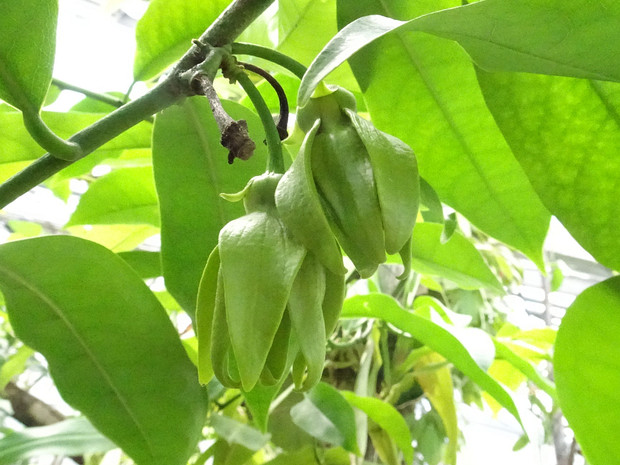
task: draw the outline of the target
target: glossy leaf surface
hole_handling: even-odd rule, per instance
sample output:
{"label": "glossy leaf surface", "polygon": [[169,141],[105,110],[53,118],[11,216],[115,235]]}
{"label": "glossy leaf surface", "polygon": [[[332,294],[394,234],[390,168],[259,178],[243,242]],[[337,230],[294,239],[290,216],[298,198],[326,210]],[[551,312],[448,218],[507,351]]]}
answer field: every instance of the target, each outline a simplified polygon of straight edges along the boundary
{"label": "glossy leaf surface", "polygon": [[455,40],[485,69],[500,71],[516,71],[616,81],[620,81],[620,67],[611,57],[618,51],[612,47],[600,47],[599,44],[619,44],[620,36],[617,26],[620,16],[620,8],[614,1],[588,2],[581,0],[529,0],[516,4],[502,0],[489,0],[465,5],[455,2],[449,5],[434,3],[425,11],[411,11],[406,3],[400,3],[371,0],[373,9],[348,2],[350,7],[357,8],[357,16],[361,18],[355,22],[342,12],[347,6],[345,0],[338,3],[339,25],[343,30],[328,43],[310,66],[300,86],[299,103],[303,106],[321,80],[358,50],[387,34],[420,31]]}
{"label": "glossy leaf surface", "polygon": [[[184,464],[198,441],[204,418],[206,400],[198,383],[195,369],[187,357],[168,316],[155,297],[130,267],[109,250],[88,241],[68,236],[49,236],[3,244],[0,248],[0,286],[5,296],[10,320],[15,332],[25,343],[45,356],[56,385],[66,401],[87,416],[96,427],[120,446],[139,464]],[[40,261],[54,265],[47,267],[33,267],[31,263]]]}
{"label": "glossy leaf surface", "polygon": [[601,263],[611,268],[620,269],[620,236],[616,233],[620,227],[620,205],[617,200],[620,175],[620,160],[617,156],[620,146],[620,84],[605,82],[523,74],[487,73],[480,71],[478,75],[487,103],[512,150],[548,210],[560,220],[578,242]]}
{"label": "glossy leaf surface", "polygon": [[227,163],[227,151],[220,144],[220,134],[206,99],[193,98],[187,100],[183,105],[170,107],[157,117],[153,137],[153,160],[155,179],[161,214],[162,262],[167,288],[185,309],[193,312],[200,278],[209,254],[216,245],[220,229],[228,222],[244,214],[243,206],[239,203],[230,203],[220,198],[220,193],[232,193],[241,191],[250,178],[263,172],[266,165],[266,149],[262,142],[265,138],[259,118],[245,107],[224,100],[225,108],[234,119],[247,119],[251,137],[257,142],[254,156],[248,161],[238,161],[232,166]]}
{"label": "glossy leaf surface", "polygon": [[620,427],[620,349],[617,342],[620,331],[620,277],[614,277],[586,289],[568,309],[558,332],[554,358],[554,373],[560,405],[589,463],[593,465],[610,465],[620,460],[616,433]]}
{"label": "glossy leaf surface", "polygon": [[25,0],[20,2],[8,1],[0,2],[0,99],[1,99],[27,113],[36,114],[44,102],[52,77],[56,40],[56,25],[58,10],[58,0]]}

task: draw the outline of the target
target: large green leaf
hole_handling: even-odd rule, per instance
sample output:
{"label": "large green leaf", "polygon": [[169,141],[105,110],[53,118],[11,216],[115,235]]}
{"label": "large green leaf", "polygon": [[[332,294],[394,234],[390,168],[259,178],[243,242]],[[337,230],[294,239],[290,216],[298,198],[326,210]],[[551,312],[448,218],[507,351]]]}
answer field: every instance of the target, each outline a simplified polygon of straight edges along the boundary
{"label": "large green leaf", "polygon": [[[459,3],[445,4],[431,2],[425,10],[411,11],[409,2],[401,2],[374,0],[375,10],[344,0],[338,2],[339,28],[344,29],[336,35],[314,60],[302,81],[299,98],[300,106],[305,103],[321,80],[352,55],[366,45],[391,32],[420,31],[455,40],[484,68],[490,70],[516,71],[616,81],[620,81],[620,65],[612,58],[617,54],[620,41],[620,6],[613,1],[590,2],[586,0],[528,0],[517,3],[504,0],[488,0],[463,6]],[[351,7],[358,13],[354,16],[344,11]],[[402,21],[391,18],[398,18],[410,21]]]}
{"label": "large green leaf", "polygon": [[158,301],[132,269],[117,256],[102,246],[70,236],[48,236],[3,244],[0,248],[0,286],[5,296],[11,324],[19,338],[46,357],[55,384],[66,401],[87,416],[94,426],[120,446],[139,464],[183,465],[198,442],[205,415],[206,400],[197,380],[196,370],[187,357],[174,328]]}
{"label": "large green leaf", "polygon": [[356,441],[356,433],[354,411],[338,390],[328,384],[321,382],[304,395],[304,400],[292,407],[290,413],[294,423],[299,427],[312,436],[327,443],[341,446],[353,453],[360,453]]}
{"label": "large green leaf", "polygon": [[370,418],[388,433],[402,451],[406,464],[412,464],[414,453],[410,431],[402,415],[391,405],[379,399],[371,397],[359,396],[349,391],[341,391],[342,396],[354,407],[362,410]]}
{"label": "large green leaf", "polygon": [[41,455],[74,456],[103,452],[113,449],[115,445],[102,435],[84,418],[72,418],[49,426],[33,427],[17,432],[9,434],[0,440],[0,465],[11,465],[27,459]]}
{"label": "large green leaf", "polygon": [[242,190],[250,178],[264,171],[266,164],[266,148],[262,142],[265,138],[261,123],[256,115],[240,105],[225,101],[225,107],[234,119],[247,119],[250,133],[257,146],[254,156],[248,161],[238,161],[232,166],[227,163],[227,151],[220,144],[220,134],[206,98],[191,98],[182,105],[170,107],[156,118],[153,139],[153,159],[155,179],[161,210],[162,262],[167,288],[184,308],[193,314],[199,281],[208,256],[217,243],[219,231],[228,222],[244,214],[243,206],[239,203],[231,203],[220,198],[219,193],[233,193]]}
{"label": "large green leaf", "polygon": [[[418,158],[420,173],[433,187],[443,201],[464,215],[476,226],[492,236],[524,252],[538,265],[542,267],[542,247],[550,216],[542,205],[491,116],[482,97],[473,67],[458,45],[432,36],[412,34],[399,30],[365,48],[349,61],[363,91],[368,110],[376,127],[400,138],[412,147]],[[363,14],[382,12],[411,18],[437,8],[460,5],[460,0],[423,1],[411,2],[361,0],[353,3],[341,1],[339,11],[340,21],[346,23]]]}
{"label": "large green leaf", "polygon": [[485,287],[503,293],[503,288],[472,243],[459,233],[455,232],[447,243],[441,243],[443,225],[434,223],[419,223],[414,227],[412,245],[412,268],[420,273],[443,277],[455,282],[459,287],[466,289],[477,289]]}
{"label": "large green leaf", "polygon": [[191,40],[200,37],[211,23],[217,18],[230,2],[230,0],[212,0],[208,1],[194,0],[152,0],[147,10],[136,26],[136,52],[134,64],[134,80],[147,80],[155,76],[180,57],[191,47]]}
{"label": "large green leaf", "polygon": [[601,263],[611,268],[620,269],[620,237],[618,233],[620,226],[620,208],[617,181],[620,177],[620,84],[557,77],[507,73],[492,74],[480,71],[478,75],[487,103],[504,135],[540,197],[550,212],[556,216],[579,242],[587,250]]}
{"label": "large green leaf", "polygon": [[153,167],[134,167],[115,170],[93,182],[87,191],[81,196],[80,201],[66,226],[82,224],[149,224],[155,226],[159,226],[159,208],[153,178]]}
{"label": "large green leaf", "polygon": [[445,327],[422,317],[409,312],[401,307],[396,300],[386,294],[370,294],[366,295],[358,295],[345,300],[341,317],[346,318],[376,318],[384,320],[401,330],[410,334],[418,340],[446,358],[457,368],[490,394],[520,422],[520,417],[513,400],[507,391],[484,371],[470,354],[465,346]]}
{"label": "large green leaf", "polygon": [[[0,112],[0,145],[2,149],[2,155],[0,159],[0,183],[25,167],[46,152],[30,136],[24,126],[21,114],[17,112]],[[144,122],[133,127],[105,144],[87,157],[67,168],[69,170],[76,170],[74,166],[85,164],[92,168],[92,157],[102,160],[113,154],[119,154],[121,150],[137,148],[150,148],[152,124]],[[44,112],[43,117],[51,129],[62,138],[66,139],[80,130],[94,123],[105,115],[74,112],[61,113],[51,112]],[[77,170],[78,174],[84,170]]]}
{"label": "large green leaf", "polygon": [[28,0],[20,1],[2,0],[0,4],[0,99],[20,109],[26,113],[37,114],[45,99],[52,77],[56,40],[56,25],[58,10],[58,0]]}
{"label": "large green leaf", "polygon": [[554,359],[554,373],[560,405],[589,463],[593,465],[609,465],[620,463],[620,450],[617,443],[617,432],[620,428],[620,347],[617,342],[620,331],[620,277],[613,277],[584,291],[568,309],[557,335]]}

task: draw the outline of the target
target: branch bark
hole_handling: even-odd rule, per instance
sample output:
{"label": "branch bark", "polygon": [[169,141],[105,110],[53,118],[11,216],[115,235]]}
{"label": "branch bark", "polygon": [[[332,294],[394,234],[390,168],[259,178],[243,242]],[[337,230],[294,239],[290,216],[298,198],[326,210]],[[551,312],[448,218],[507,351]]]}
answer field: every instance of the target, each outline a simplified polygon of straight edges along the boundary
{"label": "branch bark", "polygon": [[[181,78],[182,74],[206,59],[204,49],[193,44],[186,54],[181,58],[167,78],[145,95],[119,108],[97,122],[72,136],[68,141],[78,144],[82,150],[82,157],[88,155],[105,143],[137,124],[144,119],[178,102],[187,95],[191,94],[191,90]],[[229,44],[259,16],[274,0],[235,0],[200,37],[201,42],[217,46]],[[73,162],[60,159],[51,154],[47,153],[0,186],[0,209]]]}

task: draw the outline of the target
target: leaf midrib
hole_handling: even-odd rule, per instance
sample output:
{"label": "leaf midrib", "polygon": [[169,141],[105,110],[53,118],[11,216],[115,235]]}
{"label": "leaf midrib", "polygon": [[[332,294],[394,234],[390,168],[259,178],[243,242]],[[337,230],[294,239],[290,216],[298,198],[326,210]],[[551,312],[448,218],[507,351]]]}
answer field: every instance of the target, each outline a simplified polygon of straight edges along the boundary
{"label": "leaf midrib", "polygon": [[48,307],[65,325],[68,330],[82,348],[87,357],[92,363],[101,376],[115,394],[120,404],[134,424],[147,447],[151,456],[155,458],[154,448],[149,439],[148,436],[129,405],[127,401],[113,381],[110,375],[100,363],[85,341],[77,330],[65,315],[60,307],[42,291],[29,283],[27,279],[1,265],[0,266],[0,273],[4,273],[8,278],[20,284],[30,291]]}

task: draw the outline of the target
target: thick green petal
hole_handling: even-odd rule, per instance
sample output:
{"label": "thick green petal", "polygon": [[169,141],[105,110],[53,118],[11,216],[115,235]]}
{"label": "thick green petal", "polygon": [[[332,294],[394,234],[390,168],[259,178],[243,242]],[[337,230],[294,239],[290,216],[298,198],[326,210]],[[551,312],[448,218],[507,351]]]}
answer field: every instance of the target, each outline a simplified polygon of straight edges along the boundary
{"label": "thick green petal", "polygon": [[400,251],[411,236],[418,212],[420,192],[418,171],[416,158],[411,148],[398,139],[377,129],[369,122],[350,110],[344,110],[354,126],[368,153],[372,167],[383,220],[386,250],[388,254],[394,254]]}
{"label": "thick green petal", "polygon": [[231,376],[230,362],[234,355],[231,350],[231,344],[226,314],[225,297],[221,268],[217,277],[217,289],[215,299],[212,327],[210,352],[212,369],[215,375],[224,386],[231,388],[240,388],[240,383]]}
{"label": "thick green petal", "polygon": [[298,273],[293,285],[289,299],[289,313],[292,326],[298,340],[301,352],[308,370],[306,379],[302,386],[296,382],[296,387],[306,390],[317,384],[321,377],[325,358],[326,339],[322,305],[325,294],[325,273],[324,268],[312,253],[308,253]]}
{"label": "thick green petal", "polygon": [[196,308],[196,334],[198,341],[198,364],[199,380],[201,384],[206,384],[212,377],[214,373],[211,363],[211,345],[214,313],[215,313],[218,277],[220,264],[219,249],[216,247],[210,255],[201,279],[198,294]]}
{"label": "thick green petal", "polygon": [[279,183],[275,193],[276,205],[282,220],[295,237],[309,250],[316,254],[320,261],[334,273],[343,275],[346,271],[342,263],[342,256],[322,209],[314,181],[312,176],[310,151],[320,123],[318,121],[307,135],[297,157],[288,171],[284,175]]}
{"label": "thick green petal", "polygon": [[244,390],[249,392],[259,379],[283,315],[294,280],[306,252],[304,248],[291,238],[281,221],[270,213],[256,211],[229,223],[221,230],[219,243],[227,317],[232,347],[238,364],[239,372]]}

